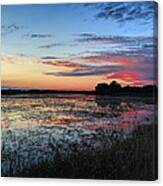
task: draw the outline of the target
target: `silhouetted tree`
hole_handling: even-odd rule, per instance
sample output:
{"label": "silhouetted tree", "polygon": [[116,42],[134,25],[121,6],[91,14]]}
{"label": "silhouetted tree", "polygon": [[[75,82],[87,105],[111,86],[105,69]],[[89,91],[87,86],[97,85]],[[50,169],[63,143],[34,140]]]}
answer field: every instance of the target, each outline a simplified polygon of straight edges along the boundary
{"label": "silhouetted tree", "polygon": [[121,90],[121,85],[115,81],[112,81],[109,86],[109,92],[111,95],[115,94],[119,91]]}
{"label": "silhouetted tree", "polygon": [[158,89],[156,85],[148,85],[141,87],[133,87],[129,86],[121,87],[121,85],[115,81],[112,81],[109,85],[105,83],[101,83],[97,85],[95,89],[96,89],[95,93],[98,95],[103,95],[120,96],[135,96],[152,97],[157,98],[158,94]]}
{"label": "silhouetted tree", "polygon": [[101,94],[105,95],[109,94],[109,85],[105,83],[101,83],[99,84],[95,87],[95,89],[97,94]]}
{"label": "silhouetted tree", "polygon": [[107,94],[111,95],[115,93],[116,92],[121,90],[121,85],[115,81],[113,81],[109,84],[111,85],[109,85],[105,83],[98,84],[95,89],[96,89],[96,93],[99,94],[107,95]]}

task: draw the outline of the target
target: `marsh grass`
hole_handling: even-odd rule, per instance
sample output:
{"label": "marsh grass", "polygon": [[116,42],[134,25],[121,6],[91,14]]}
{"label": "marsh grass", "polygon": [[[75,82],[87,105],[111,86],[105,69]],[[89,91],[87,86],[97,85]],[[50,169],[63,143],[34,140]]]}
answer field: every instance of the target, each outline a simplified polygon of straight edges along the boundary
{"label": "marsh grass", "polygon": [[123,141],[118,141],[110,148],[102,148],[103,150],[98,149],[93,151],[89,149],[84,151],[78,151],[74,149],[74,153],[64,156],[58,152],[56,154],[53,161],[49,162],[45,161],[38,165],[25,170],[21,172],[18,172],[14,175],[9,176],[24,177],[36,177],[59,178],[97,179],[101,179],[136,180],[153,180],[157,179],[157,125],[143,125],[138,127],[131,137]]}

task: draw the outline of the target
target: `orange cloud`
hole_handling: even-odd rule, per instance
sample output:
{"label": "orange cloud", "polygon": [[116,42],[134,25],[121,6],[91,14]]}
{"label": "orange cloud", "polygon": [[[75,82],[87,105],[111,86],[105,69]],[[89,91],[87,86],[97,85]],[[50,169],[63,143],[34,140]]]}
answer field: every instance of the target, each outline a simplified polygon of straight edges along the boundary
{"label": "orange cloud", "polygon": [[58,67],[62,67],[75,68],[79,68],[82,66],[80,64],[69,62],[71,61],[43,61],[42,63],[46,65],[54,66]]}
{"label": "orange cloud", "polygon": [[2,56],[1,59],[1,63],[4,64],[10,64],[14,63],[13,57],[9,55],[5,55],[7,56]]}
{"label": "orange cloud", "polygon": [[109,79],[114,80],[118,80],[122,81],[126,84],[131,84],[129,85],[133,84],[131,85],[138,84],[136,83],[143,84],[140,82],[144,81],[139,77],[138,73],[134,72],[116,72],[114,73],[108,74],[106,78]]}
{"label": "orange cloud", "polygon": [[82,60],[93,63],[100,63],[104,62],[113,64],[118,65],[131,65],[135,64],[136,60],[134,57],[119,57],[115,56],[117,57],[103,56],[89,56],[81,58]]}

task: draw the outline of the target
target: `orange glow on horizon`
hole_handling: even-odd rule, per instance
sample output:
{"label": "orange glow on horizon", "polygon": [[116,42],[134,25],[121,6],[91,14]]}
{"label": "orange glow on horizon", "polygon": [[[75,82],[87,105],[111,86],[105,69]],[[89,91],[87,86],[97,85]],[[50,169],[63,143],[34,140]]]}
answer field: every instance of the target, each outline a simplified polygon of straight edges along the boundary
{"label": "orange glow on horizon", "polygon": [[[94,90],[96,85],[104,82],[109,84],[111,81],[115,80],[122,85],[135,85],[141,86],[145,84],[153,83],[154,82],[141,79],[138,72],[128,71],[121,71],[109,73],[93,75],[75,76],[56,76],[55,73],[62,72],[70,73],[74,70],[78,69],[85,70],[85,67],[79,64],[74,64],[70,61],[66,61],[58,62],[60,61],[48,62],[47,64],[43,62],[38,62],[36,58],[14,58],[10,56],[10,57],[3,58],[2,63],[2,86],[8,86],[20,88],[34,88],[32,89],[38,88],[42,89],[63,90],[77,90],[81,91],[88,90]],[[131,59],[123,58],[100,58],[94,57],[85,59],[86,60],[91,60],[96,63],[99,59],[103,60],[113,60],[119,65],[127,66],[131,65]],[[48,75],[44,72],[55,72],[54,75]]]}

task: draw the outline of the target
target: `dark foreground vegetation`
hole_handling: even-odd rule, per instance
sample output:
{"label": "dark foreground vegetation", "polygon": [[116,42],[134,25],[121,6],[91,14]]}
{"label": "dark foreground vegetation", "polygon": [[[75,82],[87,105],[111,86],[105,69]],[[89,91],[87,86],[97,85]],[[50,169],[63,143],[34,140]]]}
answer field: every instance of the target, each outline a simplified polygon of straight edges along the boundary
{"label": "dark foreground vegetation", "polygon": [[55,157],[53,162],[44,162],[41,164],[33,167],[29,170],[24,170],[23,172],[19,172],[15,175],[11,175],[9,176],[26,177],[32,177],[71,178],[76,178],[99,179],[116,179],[120,180],[124,179],[129,180],[153,180],[157,179],[157,125],[148,125],[144,126],[139,126],[135,132],[133,133],[133,137],[129,138],[124,141],[117,141],[117,143],[113,145],[111,149],[107,149],[92,151],[89,149],[86,151],[81,152],[75,151],[75,153],[70,155],[71,156],[65,157],[58,153]]}
{"label": "dark foreground vegetation", "polygon": [[2,89],[1,93],[3,94],[1,95],[11,95],[30,94],[45,94],[43,95],[50,94],[89,94],[100,95],[119,96],[135,96],[150,97],[154,97],[156,98],[158,94],[158,89],[156,85],[149,85],[141,87],[134,87],[129,86],[121,87],[121,85],[115,81],[112,81],[109,85],[105,83],[101,83],[99,84],[95,87],[95,91],[74,91],[56,90],[37,89]]}

